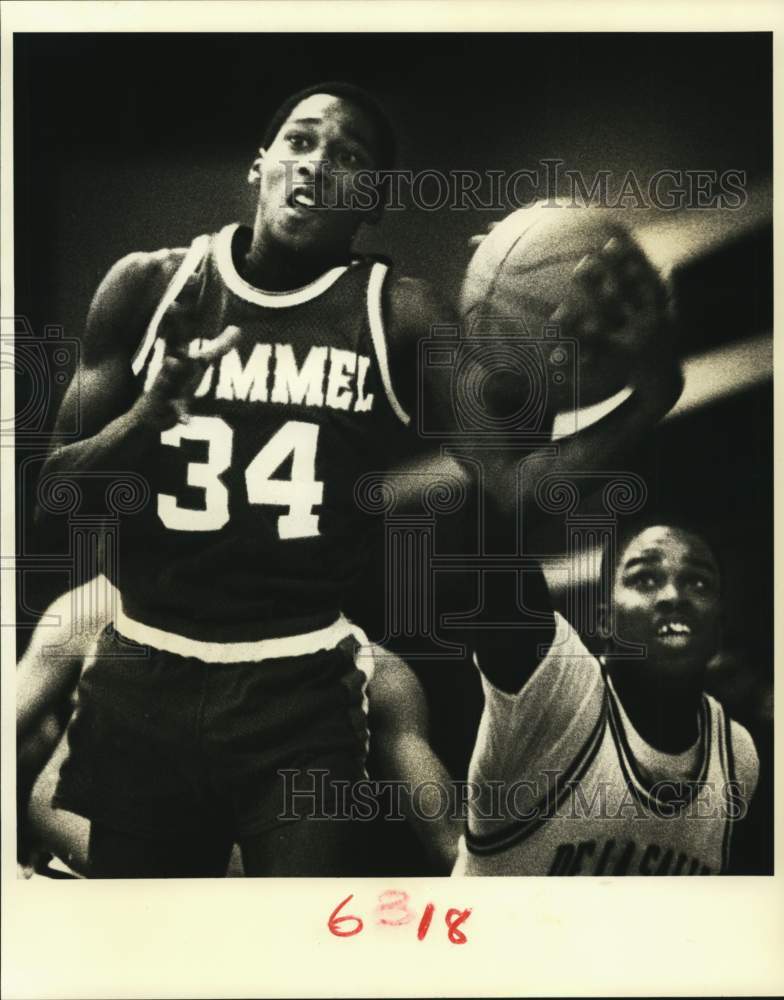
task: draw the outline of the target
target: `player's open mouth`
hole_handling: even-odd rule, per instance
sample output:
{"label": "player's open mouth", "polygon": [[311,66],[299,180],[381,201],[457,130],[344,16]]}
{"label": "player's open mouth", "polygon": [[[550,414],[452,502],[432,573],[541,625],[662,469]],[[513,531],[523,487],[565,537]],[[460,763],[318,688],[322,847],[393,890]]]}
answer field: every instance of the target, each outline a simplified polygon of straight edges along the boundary
{"label": "player's open mouth", "polygon": [[656,634],[658,639],[668,645],[673,646],[684,646],[688,644],[692,637],[692,627],[683,620],[673,618],[660,623],[657,629]]}
{"label": "player's open mouth", "polygon": [[317,208],[317,204],[312,187],[305,187],[301,186],[293,189],[286,200],[287,206],[295,210],[300,210],[309,211]]}

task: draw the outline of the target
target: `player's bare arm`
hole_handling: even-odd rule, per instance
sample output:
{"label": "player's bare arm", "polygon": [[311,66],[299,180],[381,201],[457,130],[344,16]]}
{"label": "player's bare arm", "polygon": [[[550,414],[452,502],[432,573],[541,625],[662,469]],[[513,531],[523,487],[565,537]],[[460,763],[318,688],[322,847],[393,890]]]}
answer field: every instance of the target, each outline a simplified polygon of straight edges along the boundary
{"label": "player's bare arm", "polygon": [[[86,824],[83,819],[52,807],[52,796],[60,766],[67,752],[67,742],[63,732],[77,682],[89,651],[106,622],[105,613],[75,613],[75,608],[87,606],[78,589],[63,594],[46,609],[44,621],[55,621],[53,625],[39,624],[17,668],[17,728],[18,806],[20,810],[20,834],[18,838],[18,854],[29,875],[39,850],[56,853],[77,870],[84,870],[79,860],[86,856]],[[82,590],[91,586],[89,581]]]}
{"label": "player's bare arm", "polygon": [[41,475],[123,468],[154,442],[156,433],[187,417],[188,402],[206,366],[231,345],[232,331],[199,351],[189,351],[183,335],[195,290],[187,286],[167,312],[167,355],[150,389],[137,397],[132,380],[131,359],[180,258],[174,253],[132,253],[115,264],[101,283],[90,306],[83,341],[83,354],[80,367],[65,394],[55,426],[55,442],[60,428],[81,422],[81,437],[77,442],[53,446]]}
{"label": "player's bare arm", "polygon": [[54,440],[66,422],[80,418],[81,436],[79,441],[51,449],[44,472],[74,471],[99,467],[116,456],[117,448],[131,439],[141,426],[135,413],[131,415],[135,394],[131,381],[130,360],[155,306],[155,298],[166,284],[161,261],[151,254],[133,253],[123,258],[112,267],[98,287],[89,309],[83,338],[81,363],[63,399],[55,426]]}
{"label": "player's bare arm", "polygon": [[[385,780],[404,781],[411,790],[431,781],[448,792],[452,785],[452,778],[430,745],[428,708],[424,692],[415,674],[402,659],[377,646],[374,653],[375,671],[369,687],[370,719],[380,776]],[[455,861],[462,824],[449,812],[427,820],[415,810],[411,810],[408,818],[429,857],[440,873],[449,874]],[[411,803],[411,796],[405,796],[404,801]]]}
{"label": "player's bare arm", "polygon": [[[634,365],[629,374],[632,395],[603,420],[559,442],[556,454],[549,449],[527,456],[525,476],[519,476],[519,454],[482,450],[476,454],[484,466],[488,490],[501,511],[511,514],[516,507],[518,491],[523,489],[522,504],[532,497],[537,481],[548,472],[568,473],[602,467],[619,460],[671,409],[682,391],[682,377],[673,352],[672,324],[668,315],[664,290],[656,273],[636,244],[618,237],[610,241],[600,253],[586,257],[576,269],[573,282],[575,290],[557,309],[552,320],[561,324],[565,332],[578,336],[583,343],[604,338],[609,342],[634,344]],[[443,301],[425,281],[400,277],[388,292],[389,334],[397,367],[392,371],[410,412],[417,413],[417,377],[422,379],[421,394],[438,426],[455,427],[452,374],[449,368],[419,368],[418,345],[434,326],[456,324],[460,321],[455,309]],[[521,392],[514,373],[501,377],[496,374],[484,383],[492,394],[484,399],[491,408],[495,400],[508,409],[508,400]],[[453,475],[463,475],[456,461],[441,459]]]}
{"label": "player's bare arm", "polygon": [[81,587],[63,594],[48,607],[42,616],[44,622],[56,622],[52,625],[39,624],[17,666],[16,685],[17,736],[20,741],[26,738],[43,717],[57,710],[63,701],[71,697],[85,658],[108,619],[106,610],[76,613],[75,608],[88,606],[84,594],[95,582],[89,581]]}
{"label": "player's bare arm", "polygon": [[[500,511],[512,514],[518,502],[533,512],[533,492],[544,474],[565,474],[605,468],[622,459],[677,401],[684,383],[674,355],[673,334],[664,289],[658,275],[634,242],[619,236],[610,240],[600,253],[585,257],[576,268],[572,292],[557,309],[552,319],[589,347],[603,339],[614,345],[630,344],[630,397],[600,421],[559,442],[556,454],[547,449],[527,456],[521,476],[518,454],[486,451],[481,454],[487,486]],[[519,692],[539,664],[551,642],[555,627],[549,595],[541,568],[535,567],[525,574],[526,606],[537,608],[539,626],[505,630],[479,630],[470,638],[486,675],[501,691]],[[402,278],[392,286],[389,297],[390,333],[399,347],[400,370],[398,382],[413,413],[418,401],[411,373],[417,374],[417,344],[437,324],[457,324],[458,316],[425,282]],[[451,373],[447,368],[421,370],[422,396],[442,411],[439,426],[448,426],[453,418]],[[488,381],[500,403],[520,392],[514,373]],[[418,466],[407,466],[405,471],[429,469],[465,476],[457,461],[440,457],[438,466],[425,460]],[[487,598],[493,606],[505,599],[498,580],[490,577],[486,585],[499,588],[499,593]],[[405,472],[400,476],[399,494],[405,489]]]}

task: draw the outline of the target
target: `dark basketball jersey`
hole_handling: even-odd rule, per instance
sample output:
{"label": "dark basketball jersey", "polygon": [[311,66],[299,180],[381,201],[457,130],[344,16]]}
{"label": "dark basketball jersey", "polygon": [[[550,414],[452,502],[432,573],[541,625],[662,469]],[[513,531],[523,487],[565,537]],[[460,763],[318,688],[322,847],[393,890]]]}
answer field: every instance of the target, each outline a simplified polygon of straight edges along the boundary
{"label": "dark basketball jersey", "polygon": [[247,235],[230,225],[214,236],[198,237],[182,260],[131,363],[140,392],[151,387],[166,351],[167,309],[186,283],[199,279],[191,344],[212,340],[233,325],[242,332],[237,344],[207,369],[192,402],[190,420],[163,432],[143,470],[152,494],[144,512],[128,520],[121,536],[115,576],[125,616],[153,628],[207,642],[243,642],[290,635],[327,626],[339,615],[343,591],[355,575],[363,555],[364,525],[354,499],[355,482],[363,472],[384,468],[392,459],[408,420],[390,383],[380,296],[387,264],[363,259],[328,271],[306,287],[283,293],[264,292],[243,281],[233,262],[233,241]]}

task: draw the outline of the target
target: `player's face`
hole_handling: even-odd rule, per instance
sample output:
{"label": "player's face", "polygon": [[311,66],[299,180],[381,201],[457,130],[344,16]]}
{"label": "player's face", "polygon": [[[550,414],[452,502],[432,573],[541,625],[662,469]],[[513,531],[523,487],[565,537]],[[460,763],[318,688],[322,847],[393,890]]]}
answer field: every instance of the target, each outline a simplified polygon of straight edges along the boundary
{"label": "player's face", "polygon": [[351,102],[329,95],[312,95],[296,105],[260,162],[260,212],[266,231],[281,243],[305,250],[328,252],[347,248],[359,223],[367,217],[368,192],[361,203],[356,186],[357,174],[377,169],[375,153],[375,130],[371,118]]}
{"label": "player's face", "polygon": [[693,671],[703,669],[717,648],[721,610],[718,567],[710,550],[702,540],[684,531],[669,527],[650,527],[634,538],[622,554],[616,569],[613,593],[616,631],[620,639],[645,644],[648,664],[663,670]]}

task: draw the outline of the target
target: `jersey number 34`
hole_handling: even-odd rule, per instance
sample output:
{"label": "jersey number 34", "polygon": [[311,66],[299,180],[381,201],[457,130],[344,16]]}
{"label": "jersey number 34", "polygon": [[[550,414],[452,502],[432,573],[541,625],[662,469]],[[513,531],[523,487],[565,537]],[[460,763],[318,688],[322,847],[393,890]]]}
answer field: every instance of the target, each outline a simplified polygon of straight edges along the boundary
{"label": "jersey number 34", "polygon": [[[277,528],[280,539],[292,539],[316,536],[319,532],[318,516],[312,509],[323,502],[323,482],[315,480],[315,465],[319,428],[317,424],[293,420],[285,423],[256,454],[244,471],[248,503],[284,507],[288,510],[277,518]],[[188,423],[181,423],[161,433],[161,444],[178,447],[184,439],[205,441],[208,445],[207,460],[203,462],[190,462],[187,467],[187,485],[204,490],[204,509],[197,509],[181,506],[176,496],[160,493],[157,498],[157,514],[167,528],[180,531],[216,531],[225,526],[230,518],[228,490],[219,477],[231,464],[233,445],[233,429],[221,417],[192,416]],[[287,480],[273,478],[274,472],[291,456],[291,478]]]}

